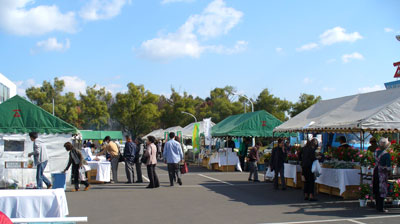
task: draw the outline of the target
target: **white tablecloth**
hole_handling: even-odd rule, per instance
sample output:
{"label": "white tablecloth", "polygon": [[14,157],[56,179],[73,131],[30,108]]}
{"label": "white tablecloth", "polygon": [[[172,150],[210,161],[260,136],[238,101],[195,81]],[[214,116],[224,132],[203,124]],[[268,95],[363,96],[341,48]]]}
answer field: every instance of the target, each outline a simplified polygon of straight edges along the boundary
{"label": "white tablecloth", "polygon": [[294,165],[286,163],[284,165],[284,174],[285,178],[293,178],[294,183],[297,183],[297,172],[301,172],[302,170],[300,165]]}
{"label": "white tablecloth", "polygon": [[221,166],[232,165],[236,165],[237,170],[242,171],[239,159],[236,153],[228,152],[218,152],[220,153],[215,153],[210,157],[209,164],[218,163],[220,167]]}
{"label": "white tablecloth", "polygon": [[97,181],[110,182],[110,175],[111,167],[111,163],[107,161],[103,162],[97,161],[87,161],[88,165],[92,168],[90,169],[96,169],[97,171],[96,179]]}
{"label": "white tablecloth", "polygon": [[44,189],[40,190],[0,190],[0,211],[1,211],[10,218],[37,218],[60,217],[64,217],[69,214],[66,196],[64,190],[65,189]]}
{"label": "white tablecloth", "polygon": [[359,175],[360,170],[358,169],[338,169],[326,168],[322,168],[321,175],[316,179],[316,183],[323,184],[332,187],[339,188],[340,190],[340,194],[344,193],[346,189],[346,186],[355,185],[360,185],[360,173]]}

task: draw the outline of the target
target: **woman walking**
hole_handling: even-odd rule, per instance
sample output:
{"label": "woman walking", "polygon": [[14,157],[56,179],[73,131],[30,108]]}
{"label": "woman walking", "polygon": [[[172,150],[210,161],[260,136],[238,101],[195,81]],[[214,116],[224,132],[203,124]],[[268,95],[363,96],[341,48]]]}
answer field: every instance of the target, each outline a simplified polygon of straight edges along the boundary
{"label": "woman walking", "polygon": [[[72,163],[72,176],[74,180],[75,189],[70,190],[73,192],[78,191],[79,191],[79,181],[80,183],[79,170],[80,168],[83,164],[83,157],[81,153],[82,152],[77,151],[70,142],[66,142],[64,145],[65,149],[69,152],[69,161],[67,166],[64,171],[64,173],[68,170]],[[90,187],[90,186],[86,180],[81,180],[81,183],[85,185],[85,189],[83,190],[87,191]]]}
{"label": "woman walking", "polygon": [[380,212],[388,212],[384,208],[384,200],[388,193],[388,175],[391,165],[390,154],[385,150],[389,148],[390,144],[387,138],[381,138],[379,141],[379,148],[377,148],[374,154],[376,163],[373,174],[373,192],[375,196],[376,202],[376,209]]}
{"label": "woman walking", "polygon": [[302,153],[300,154],[299,158],[302,162],[302,175],[303,175],[305,179],[304,186],[304,200],[315,201],[314,195],[314,191],[315,179],[314,173],[312,173],[312,165],[313,163],[316,159],[315,152],[318,146],[318,140],[314,137],[304,148]]}
{"label": "woman walking", "polygon": [[147,139],[147,149],[144,154],[144,156],[148,158],[146,163],[147,167],[148,177],[150,181],[149,185],[145,188],[157,188],[160,186],[158,177],[155,171],[155,169],[157,162],[157,148],[155,144],[154,144],[156,140],[154,136],[148,136]]}

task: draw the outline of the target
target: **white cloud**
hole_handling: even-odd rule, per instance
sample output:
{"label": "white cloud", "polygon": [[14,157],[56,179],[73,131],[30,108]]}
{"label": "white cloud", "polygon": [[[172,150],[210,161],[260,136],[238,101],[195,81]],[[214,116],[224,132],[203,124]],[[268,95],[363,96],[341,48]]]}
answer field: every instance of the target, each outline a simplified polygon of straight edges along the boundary
{"label": "white cloud", "polygon": [[395,31],[391,28],[384,28],[384,32],[393,32]]}
{"label": "white cloud", "polygon": [[188,3],[196,1],[194,0],[164,0],[160,3],[162,4],[175,3],[179,2],[183,2]]}
{"label": "white cloud", "polygon": [[36,47],[30,51],[33,53],[37,53],[41,51],[56,51],[61,52],[66,50],[70,48],[70,41],[67,37],[67,39],[65,39],[65,43],[59,42],[58,42],[56,38],[52,37],[54,38],[49,38],[46,40],[40,41],[36,43]]}
{"label": "white cloud", "polygon": [[232,8],[226,7],[224,0],[213,0],[204,10],[201,14],[190,16],[186,22],[175,32],[143,42],[139,51],[139,55],[152,59],[166,61],[176,58],[188,56],[193,58],[197,58],[206,51],[218,53],[229,54],[236,53],[244,50],[248,42],[242,41],[238,41],[235,46],[231,49],[222,46],[208,45],[210,46],[204,45],[198,40],[198,36],[200,36],[205,40],[209,38],[214,38],[228,33],[233,27],[237,25],[243,15],[243,13]]}
{"label": "white cloud", "polygon": [[41,5],[34,7],[35,0],[0,0],[0,28],[10,33],[20,35],[40,35],[54,31],[73,32],[76,30],[76,26],[75,13],[73,12],[61,13],[56,5],[47,6]]}
{"label": "white cloud", "polygon": [[344,42],[354,42],[358,40],[363,38],[358,32],[348,33],[347,34],[345,29],[341,27],[334,27],[334,28],[327,30],[322,34],[320,36],[320,40],[321,44],[326,45],[331,45],[335,43]]}
{"label": "white cloud", "polygon": [[85,80],[83,80],[76,76],[63,76],[58,78],[61,80],[64,80],[65,85],[64,89],[63,93],[72,92],[76,95],[75,96],[79,97],[79,93],[85,94],[86,92],[87,85]]}
{"label": "white cloud", "polygon": [[336,62],[336,59],[332,58],[334,59],[330,59],[325,62],[329,64]]}
{"label": "white cloud", "polygon": [[306,84],[310,84],[314,81],[313,80],[307,77],[303,79],[303,83]]}
{"label": "white cloud", "polygon": [[278,47],[274,49],[276,50],[275,51],[278,53],[283,53],[283,48],[279,47]]}
{"label": "white cloud", "polygon": [[385,87],[381,85],[375,85],[371,87],[366,87],[358,88],[358,92],[360,93],[375,92],[373,91],[385,90]]}
{"label": "white cloud", "polygon": [[336,89],[332,87],[323,87],[322,90],[326,92],[334,92]]}
{"label": "white cloud", "polygon": [[28,79],[24,81],[19,81],[13,82],[16,84],[17,88],[17,94],[20,96],[26,96],[26,92],[25,94],[26,89],[30,88],[31,87],[39,87],[40,85],[36,83],[34,79]]}
{"label": "white cloud", "polygon": [[351,54],[346,54],[342,56],[342,61],[345,63],[347,63],[351,61],[351,59],[359,60],[363,60],[364,58],[365,57],[361,54],[357,52],[355,52]]}
{"label": "white cloud", "polygon": [[296,49],[298,51],[306,51],[311,50],[318,47],[318,44],[316,43],[308,43],[310,44],[306,44],[302,46],[301,47]]}
{"label": "white cloud", "polygon": [[130,0],[90,0],[81,10],[79,14],[83,19],[91,21],[106,19],[109,19],[114,17],[120,14],[121,11],[124,6],[125,5],[130,3]]}

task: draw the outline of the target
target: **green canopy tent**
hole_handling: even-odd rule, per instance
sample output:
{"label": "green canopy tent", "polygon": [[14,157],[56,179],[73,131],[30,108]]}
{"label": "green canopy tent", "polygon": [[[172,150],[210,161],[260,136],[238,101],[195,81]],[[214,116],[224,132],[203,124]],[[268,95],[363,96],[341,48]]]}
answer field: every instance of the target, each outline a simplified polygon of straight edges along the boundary
{"label": "green canopy tent", "polygon": [[123,138],[122,132],[120,131],[100,131],[84,130],[80,130],[81,136],[82,134],[82,139],[85,140],[91,139],[92,140],[103,140],[106,136],[110,136],[111,140],[112,139],[122,140]]}
{"label": "green canopy tent", "polygon": [[[233,115],[228,117],[214,126],[212,128],[211,135],[214,137],[224,137],[228,136],[239,137],[273,137],[273,129],[283,123],[282,122],[269,113],[264,110],[243,114]],[[290,136],[287,134],[275,133],[279,136]]]}
{"label": "green canopy tent", "polygon": [[36,183],[35,178],[36,169],[25,169],[22,176],[21,169],[13,168],[4,169],[5,163],[16,162],[28,162],[27,154],[33,151],[33,144],[28,135],[29,132],[39,132],[38,140],[47,150],[48,160],[48,164],[45,171],[45,175],[49,177],[50,172],[58,172],[64,169],[68,161],[68,153],[63,146],[65,142],[71,142],[73,135],[78,133],[77,128],[55,116],[54,116],[38,106],[17,95],[0,104],[0,175],[7,179],[15,179],[21,184]]}

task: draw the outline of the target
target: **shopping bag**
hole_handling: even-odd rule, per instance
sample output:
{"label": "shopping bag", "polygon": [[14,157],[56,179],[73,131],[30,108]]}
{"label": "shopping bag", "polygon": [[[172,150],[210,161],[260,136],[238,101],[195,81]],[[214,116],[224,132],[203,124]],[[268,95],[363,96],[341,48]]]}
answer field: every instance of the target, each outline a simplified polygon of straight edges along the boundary
{"label": "shopping bag", "polygon": [[271,170],[270,166],[266,172],[266,179],[273,180],[274,178],[274,171],[271,171]]}
{"label": "shopping bag", "polygon": [[85,173],[86,173],[85,169],[82,165],[79,169],[79,177],[80,181],[86,181],[87,180],[86,177]]}
{"label": "shopping bag", "polygon": [[181,174],[184,174],[188,172],[188,167],[186,162],[182,165],[180,165],[180,168]]}
{"label": "shopping bag", "polygon": [[322,170],[318,160],[314,160],[313,164],[312,165],[312,173],[314,173],[315,177],[319,177],[321,174],[321,170]]}

